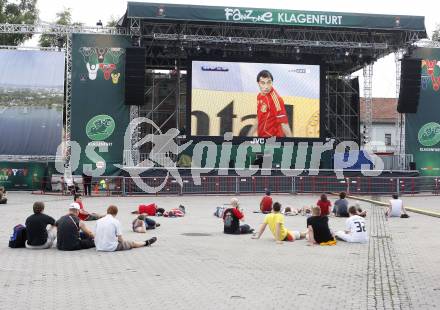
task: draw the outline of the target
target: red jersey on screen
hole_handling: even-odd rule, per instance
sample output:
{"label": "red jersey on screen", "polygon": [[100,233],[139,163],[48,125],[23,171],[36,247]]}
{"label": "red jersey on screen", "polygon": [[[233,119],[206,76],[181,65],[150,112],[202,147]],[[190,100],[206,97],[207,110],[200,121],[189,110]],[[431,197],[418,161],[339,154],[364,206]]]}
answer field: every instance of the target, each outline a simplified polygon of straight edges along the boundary
{"label": "red jersey on screen", "polygon": [[273,202],[271,197],[266,195],[262,198],[260,210],[263,212],[271,212],[272,210],[272,202]]}
{"label": "red jersey on screen", "polygon": [[259,93],[257,97],[258,132],[258,137],[283,137],[285,136],[282,130],[281,124],[285,123],[288,124],[288,120],[283,99],[279,95],[273,87],[270,92],[266,94]]}
{"label": "red jersey on screen", "polygon": [[320,200],[317,202],[317,206],[319,206],[321,210],[321,216],[325,216],[329,215],[330,211],[331,202],[329,200],[325,201]]}

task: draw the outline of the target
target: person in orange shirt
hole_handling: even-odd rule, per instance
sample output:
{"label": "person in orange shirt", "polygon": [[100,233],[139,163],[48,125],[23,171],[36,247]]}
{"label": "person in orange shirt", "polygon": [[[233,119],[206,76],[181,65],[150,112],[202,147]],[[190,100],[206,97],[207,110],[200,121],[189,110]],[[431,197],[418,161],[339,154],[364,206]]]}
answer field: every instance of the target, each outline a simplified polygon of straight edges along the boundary
{"label": "person in orange shirt", "polygon": [[249,133],[249,136],[254,136],[257,130],[258,137],[268,138],[271,137],[291,137],[292,133],[289,125],[284,102],[282,98],[273,87],[273,75],[267,70],[263,70],[257,74],[257,82],[260,88],[260,92],[257,97],[257,118]]}

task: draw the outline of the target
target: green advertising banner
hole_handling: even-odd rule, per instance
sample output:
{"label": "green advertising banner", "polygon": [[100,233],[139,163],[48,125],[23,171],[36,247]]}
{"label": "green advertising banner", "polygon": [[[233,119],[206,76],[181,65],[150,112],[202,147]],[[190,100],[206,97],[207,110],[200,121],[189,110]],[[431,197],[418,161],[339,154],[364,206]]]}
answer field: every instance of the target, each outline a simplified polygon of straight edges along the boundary
{"label": "green advertising banner", "polygon": [[127,18],[133,18],[189,21],[241,23],[262,24],[275,24],[279,25],[332,27],[355,28],[410,30],[425,32],[424,17],[420,16],[388,15],[365,14],[349,13],[327,12],[301,11],[274,9],[231,7],[205,6],[149,3],[134,2],[129,2],[127,8]]}
{"label": "green advertising banner", "polygon": [[413,54],[414,57],[422,59],[422,65],[421,88],[417,114],[406,114],[406,153],[413,154],[418,169],[422,175],[429,176],[436,176],[440,175],[440,49],[430,49],[422,48],[416,50]]}
{"label": "green advertising banner", "polygon": [[87,34],[72,34],[72,87],[71,110],[71,141],[76,141],[81,149],[79,165],[74,174],[82,174],[84,164],[91,164],[93,170],[105,170],[105,175],[114,174],[119,170],[113,164],[121,164],[123,159],[124,137],[125,131],[129,123],[129,106],[124,105],[125,69],[125,48],[131,46],[131,37]]}

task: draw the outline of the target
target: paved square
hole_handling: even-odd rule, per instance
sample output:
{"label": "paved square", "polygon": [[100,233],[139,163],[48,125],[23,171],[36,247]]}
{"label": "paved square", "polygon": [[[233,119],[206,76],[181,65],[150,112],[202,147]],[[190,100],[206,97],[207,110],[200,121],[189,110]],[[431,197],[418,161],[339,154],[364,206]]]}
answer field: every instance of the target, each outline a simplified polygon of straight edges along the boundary
{"label": "paved square", "polygon": [[[118,217],[122,223],[124,238],[134,240],[144,240],[152,236],[158,236],[158,242],[151,247],[116,253],[98,253],[94,249],[72,252],[64,252],[54,249],[36,251],[7,248],[7,242],[13,226],[24,221],[32,212],[32,203],[38,200],[45,201],[46,213],[57,219],[66,212],[71,197],[44,196],[10,192],[9,196],[10,204],[0,206],[0,309],[247,309],[369,309],[437,309],[440,302],[440,251],[438,239],[440,235],[440,219],[412,213],[410,219],[393,219],[387,222],[383,218],[384,209],[361,201],[361,206],[368,210],[367,225],[371,242],[366,245],[339,243],[334,247],[307,246],[304,240],[277,245],[267,230],[260,240],[251,240],[250,235],[232,236],[222,234],[222,221],[212,215],[216,206],[229,201],[229,196],[122,197],[84,198],[84,205],[88,211],[104,213],[109,203],[119,206]],[[133,217],[130,213],[139,203],[154,202],[166,209],[183,204],[188,210],[185,218],[155,218],[162,226],[145,234],[134,234],[130,228]],[[238,196],[245,211],[247,223],[257,229],[264,215],[252,213],[258,206],[260,196]],[[273,200],[296,207],[314,204],[319,196],[293,195],[275,195]],[[286,228],[305,230],[306,218],[302,216],[286,217]],[[333,230],[344,229],[344,218],[330,218],[330,225]],[[423,202],[423,198],[412,198],[411,205]],[[86,222],[92,229],[96,222]],[[190,236],[194,233],[207,236]]]}

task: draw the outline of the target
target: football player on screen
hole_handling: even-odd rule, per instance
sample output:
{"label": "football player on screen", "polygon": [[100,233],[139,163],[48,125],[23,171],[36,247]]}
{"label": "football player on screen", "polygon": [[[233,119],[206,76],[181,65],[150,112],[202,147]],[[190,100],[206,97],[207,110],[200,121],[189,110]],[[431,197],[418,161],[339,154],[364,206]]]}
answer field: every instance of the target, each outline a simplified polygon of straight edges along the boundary
{"label": "football player on screen", "polygon": [[258,137],[262,137],[266,138],[271,137],[291,137],[292,135],[289,125],[284,102],[282,98],[273,87],[273,75],[267,70],[263,70],[257,74],[257,82],[260,89],[260,92],[257,97],[257,118],[249,132],[249,136],[255,136],[255,131],[258,131]]}

